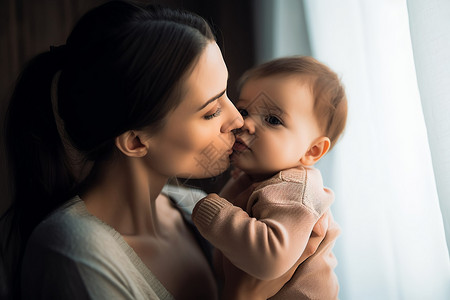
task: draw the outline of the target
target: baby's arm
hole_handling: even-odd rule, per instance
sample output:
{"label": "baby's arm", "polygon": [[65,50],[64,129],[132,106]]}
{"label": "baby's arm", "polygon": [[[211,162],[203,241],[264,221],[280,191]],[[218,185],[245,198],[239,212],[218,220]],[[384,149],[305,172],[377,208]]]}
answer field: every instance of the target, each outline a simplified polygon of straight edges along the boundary
{"label": "baby's arm", "polygon": [[[301,258],[305,259],[309,256],[302,255],[306,250],[314,252],[317,246],[311,247],[309,239],[314,227],[321,215],[302,201],[306,197],[308,204],[312,195],[304,195],[305,189],[304,185],[305,181],[299,182],[289,182],[280,179],[274,183],[256,190],[252,195],[251,199],[254,204],[251,210],[251,216],[240,208],[214,194],[210,194],[199,202],[194,210],[193,218],[200,232],[234,264],[252,276],[262,279],[269,279],[279,277],[291,268]],[[321,190],[313,192],[315,197],[325,197],[328,203],[331,196],[321,185],[320,172],[318,177],[311,174],[308,179],[308,185],[317,180],[320,181]],[[317,182],[312,186],[319,186]]]}

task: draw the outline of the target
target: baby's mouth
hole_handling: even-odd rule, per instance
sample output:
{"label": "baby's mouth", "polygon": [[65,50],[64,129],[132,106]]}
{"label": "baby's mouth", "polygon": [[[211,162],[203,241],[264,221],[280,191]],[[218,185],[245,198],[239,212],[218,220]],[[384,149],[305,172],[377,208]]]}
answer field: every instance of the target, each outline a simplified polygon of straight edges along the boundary
{"label": "baby's mouth", "polygon": [[238,152],[242,152],[246,150],[250,150],[250,149],[242,139],[238,138],[237,137],[233,146],[233,150]]}

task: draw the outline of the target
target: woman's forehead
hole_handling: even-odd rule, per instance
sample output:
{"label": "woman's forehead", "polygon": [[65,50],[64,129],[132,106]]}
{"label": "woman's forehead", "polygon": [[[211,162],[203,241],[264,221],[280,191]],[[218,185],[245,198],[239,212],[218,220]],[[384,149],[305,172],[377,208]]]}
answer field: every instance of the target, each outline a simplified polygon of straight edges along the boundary
{"label": "woman's forehead", "polygon": [[219,48],[215,42],[211,42],[206,46],[195,65],[182,84],[183,93],[183,98],[180,106],[189,107],[192,109],[197,110],[203,106],[207,102],[223,92],[226,89],[228,77],[228,71]]}

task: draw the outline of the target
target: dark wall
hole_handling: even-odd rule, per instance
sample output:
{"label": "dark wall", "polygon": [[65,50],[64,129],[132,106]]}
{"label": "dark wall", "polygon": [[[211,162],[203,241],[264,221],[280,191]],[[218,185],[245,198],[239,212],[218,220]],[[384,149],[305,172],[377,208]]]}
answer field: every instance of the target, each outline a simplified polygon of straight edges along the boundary
{"label": "dark wall", "polygon": [[[1,122],[0,143],[0,213],[9,205],[10,185],[6,167],[7,163],[4,150],[3,120],[9,97],[17,77],[24,64],[35,55],[48,49],[50,45],[57,45],[64,44],[66,38],[80,16],[90,9],[108,1],[100,0],[0,0],[0,114]],[[203,0],[186,0],[146,1],[142,0],[135,2],[146,3],[156,3],[175,8],[181,8],[195,12],[204,17],[214,28],[218,37],[218,43],[221,48],[229,70],[230,77],[228,94],[231,99],[236,98],[236,90],[235,83],[239,75],[254,64],[254,43],[253,32],[252,1],[222,0],[213,1]],[[217,185],[221,184],[221,180],[208,180],[206,185],[199,181],[193,181],[192,184],[199,185],[213,191]]]}

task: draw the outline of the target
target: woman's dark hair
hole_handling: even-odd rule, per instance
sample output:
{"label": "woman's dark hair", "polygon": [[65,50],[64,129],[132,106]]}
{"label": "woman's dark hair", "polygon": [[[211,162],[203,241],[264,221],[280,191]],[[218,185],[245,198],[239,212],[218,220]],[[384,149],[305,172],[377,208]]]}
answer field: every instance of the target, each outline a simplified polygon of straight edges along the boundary
{"label": "woman's dark hair", "polygon": [[[0,296],[12,296],[3,290],[5,286],[11,286],[17,293],[20,271],[20,265],[26,243],[32,231],[47,214],[80,191],[94,176],[89,176],[82,182],[78,182],[71,170],[70,163],[55,121],[51,98],[51,85],[60,70],[57,86],[57,113],[64,123],[65,133],[71,144],[85,159],[94,163],[91,173],[95,173],[97,163],[111,157],[115,150],[114,141],[116,137],[130,129],[152,128],[158,130],[167,114],[179,104],[180,98],[177,93],[183,75],[189,72],[208,43],[215,40],[213,33],[204,19],[191,13],[154,6],[142,7],[122,1],[112,1],[92,10],[82,17],[67,40],[66,45],[41,54],[30,61],[20,76],[10,102],[6,118],[6,142],[13,188],[13,199],[11,207],[0,219],[1,231],[1,260],[4,266],[7,280],[0,289]],[[0,268],[0,277],[4,276]]]}

